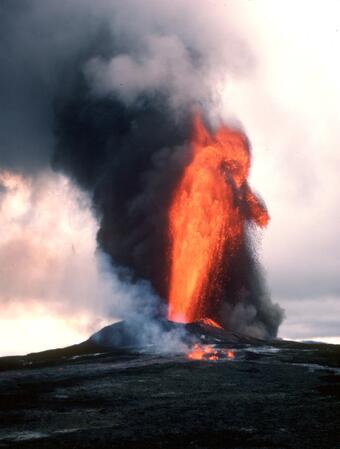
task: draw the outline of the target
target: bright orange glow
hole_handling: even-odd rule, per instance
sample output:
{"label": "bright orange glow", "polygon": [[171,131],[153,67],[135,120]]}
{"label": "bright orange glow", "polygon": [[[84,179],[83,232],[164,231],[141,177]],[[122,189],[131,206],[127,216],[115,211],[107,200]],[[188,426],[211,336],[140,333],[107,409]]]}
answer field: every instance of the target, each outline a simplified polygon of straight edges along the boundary
{"label": "bright orange glow", "polygon": [[260,226],[266,226],[269,219],[268,213],[248,186],[247,179],[250,167],[250,155],[246,136],[238,130],[222,126],[212,135],[205,127],[200,117],[197,113],[194,118],[192,143],[192,160],[185,169],[182,177],[175,191],[169,212],[170,268],[169,276],[168,319],[185,323],[209,318],[209,298],[219,296],[221,274],[228,272],[228,262],[244,239],[244,225],[246,220],[253,220]]}
{"label": "bright orange glow", "polygon": [[200,323],[213,327],[220,328],[218,329],[223,329],[222,326],[217,323],[217,322],[210,318],[204,318],[200,320]]}
{"label": "bright orange glow", "polygon": [[216,349],[209,345],[204,345],[196,344],[188,354],[187,353],[187,358],[191,360],[206,360],[213,361],[227,359],[231,360],[234,359],[235,355],[234,351],[225,349]]}

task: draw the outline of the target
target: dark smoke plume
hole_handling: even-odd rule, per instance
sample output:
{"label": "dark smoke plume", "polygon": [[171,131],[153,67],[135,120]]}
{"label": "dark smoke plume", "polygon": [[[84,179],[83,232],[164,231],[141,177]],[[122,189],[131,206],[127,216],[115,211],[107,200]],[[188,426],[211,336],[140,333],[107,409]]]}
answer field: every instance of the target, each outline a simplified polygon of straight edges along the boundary
{"label": "dark smoke plume", "polygon": [[[155,292],[164,300],[167,293],[167,265],[166,215],[173,190],[190,156],[189,144],[192,110],[198,105],[213,127],[218,109],[216,86],[225,77],[224,72],[240,77],[252,63],[250,55],[241,42],[217,15],[196,11],[195,2],[176,0],[172,6],[162,2],[119,0],[91,2],[54,2],[37,0],[19,2],[14,0],[2,3],[2,36],[12,54],[1,82],[4,97],[9,106],[9,120],[23,130],[22,140],[27,129],[25,145],[10,131],[4,146],[7,150],[1,156],[3,165],[20,170],[40,170],[49,158],[54,168],[65,173],[88,193],[99,221],[98,244],[109,257],[120,278],[128,282],[149,281]],[[226,299],[239,296],[232,311],[227,300],[222,309],[231,316],[231,326],[261,336],[275,336],[282,317],[280,309],[270,301],[251,251],[248,246],[242,250],[242,259],[234,274],[238,290],[226,292]],[[25,57],[27,41],[32,45],[33,61]],[[6,83],[12,83],[10,90],[3,89]],[[18,73],[14,80],[9,80],[12,72]],[[2,48],[2,55],[8,54],[8,49]]]}
{"label": "dark smoke plume", "polygon": [[78,182],[81,187],[91,192],[96,213],[100,221],[100,228],[98,234],[98,243],[111,258],[114,265],[120,267],[121,275],[139,279],[151,280],[153,286],[159,295],[165,299],[167,293],[166,242],[167,213],[173,190],[184,165],[189,158],[188,144],[191,128],[190,124],[191,114],[189,110],[177,117],[162,96],[142,97],[130,107],[113,97],[102,99],[93,98],[85,88],[76,92],[56,109],[56,131],[57,143],[54,159],[54,167],[62,170]]}

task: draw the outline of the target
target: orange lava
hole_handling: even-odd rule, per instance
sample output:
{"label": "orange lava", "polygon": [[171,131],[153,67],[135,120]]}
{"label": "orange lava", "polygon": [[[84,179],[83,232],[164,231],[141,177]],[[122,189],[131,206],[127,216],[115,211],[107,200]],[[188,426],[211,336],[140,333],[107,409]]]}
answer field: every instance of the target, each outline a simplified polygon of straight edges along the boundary
{"label": "orange lava", "polygon": [[216,349],[209,345],[204,345],[196,344],[192,349],[187,355],[187,358],[191,360],[206,360],[213,361],[226,359],[230,360],[234,359],[235,355],[234,351],[225,349]]}
{"label": "orange lava", "polygon": [[217,322],[210,318],[204,318],[200,320],[200,323],[213,327],[220,328],[218,329],[223,329],[222,326],[217,323]]}
{"label": "orange lava", "polygon": [[[170,206],[168,218],[170,250],[168,305],[168,318],[173,321],[185,323],[207,319],[212,319],[209,315],[209,299],[219,297],[221,272],[228,273],[228,262],[244,239],[245,220],[251,220],[262,227],[267,225],[269,218],[266,210],[247,184],[247,179],[250,167],[250,154],[246,136],[241,131],[222,126],[213,134],[206,129],[200,116],[196,114],[194,118],[192,142],[192,160],[185,169],[176,189]],[[211,321],[215,327],[219,327],[218,323]]]}

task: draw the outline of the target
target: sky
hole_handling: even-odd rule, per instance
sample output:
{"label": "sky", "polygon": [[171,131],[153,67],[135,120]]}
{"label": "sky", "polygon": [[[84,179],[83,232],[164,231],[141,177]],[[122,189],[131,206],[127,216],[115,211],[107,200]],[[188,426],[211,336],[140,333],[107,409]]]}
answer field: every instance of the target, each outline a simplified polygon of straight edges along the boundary
{"label": "sky", "polygon": [[[340,162],[340,133],[338,110],[340,98],[340,63],[336,57],[340,49],[340,4],[336,1],[282,1],[258,0],[224,1],[202,1],[202,9],[209,11],[209,30],[202,29],[202,36],[195,31],[195,40],[213,54],[210,62],[217,64],[219,52],[214,50],[214,40],[218,34],[216,49],[227,49],[230,41],[233,48],[222,61],[218,71],[226,65],[226,76],[207,77],[219,99],[219,115],[226,122],[240,121],[251,142],[253,159],[250,183],[266,202],[271,218],[268,230],[258,235],[259,245],[258,253],[272,299],[285,309],[285,319],[279,330],[279,337],[294,339],[320,339],[333,342],[340,338],[340,240],[338,235],[340,194],[337,185]],[[26,166],[34,165],[29,154],[42,153],[47,160],[53,135],[44,131],[48,126],[46,115],[29,109],[30,102],[21,94],[20,116],[13,114],[11,95],[17,98],[22,91],[32,98],[39,87],[30,85],[28,92],[23,83],[20,89],[8,94],[1,116],[0,162],[0,290],[0,355],[25,353],[79,342],[115,318],[114,304],[122,300],[122,293],[105,269],[105,261],[96,246],[97,219],[87,196],[67,176],[54,172],[45,161],[42,167],[23,170],[8,162],[16,149],[8,149],[14,142],[27,157]],[[91,61],[83,68],[93,79],[94,89],[119,89],[119,78],[108,78],[105,71],[95,72],[97,61]],[[131,90],[119,93],[128,102],[142,84],[145,89],[152,74],[152,83],[163,84],[162,74],[155,76],[152,65],[144,64],[143,69],[149,78],[131,78]],[[61,33],[54,42],[57,58],[67,58],[80,38],[81,31],[69,35],[70,44],[66,53],[61,40],[69,38]],[[175,93],[173,100],[176,108],[186,85],[182,80],[191,81],[190,67],[184,67],[172,87]],[[54,75],[46,61],[41,70],[47,94],[54,89]],[[8,73],[19,79],[11,60],[1,57]],[[150,43],[153,58],[158,58],[164,47]],[[8,130],[18,136],[17,140],[6,139]],[[39,65],[39,59],[32,54],[32,65]],[[65,25],[56,17],[57,26],[62,30]],[[23,46],[23,39],[19,32],[17,39]],[[228,40],[230,35],[237,34],[237,39]],[[173,13],[165,7],[164,15]],[[115,65],[122,61],[112,60]]]}

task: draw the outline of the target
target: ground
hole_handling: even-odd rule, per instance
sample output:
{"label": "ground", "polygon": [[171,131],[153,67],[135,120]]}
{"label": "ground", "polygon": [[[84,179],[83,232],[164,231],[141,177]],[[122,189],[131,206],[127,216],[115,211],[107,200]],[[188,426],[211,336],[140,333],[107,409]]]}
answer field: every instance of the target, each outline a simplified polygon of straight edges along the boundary
{"label": "ground", "polygon": [[89,354],[81,350],[52,351],[32,356],[0,359],[0,448],[80,448],[169,449],[242,448],[340,449],[340,346],[277,342],[270,345],[235,345],[235,359],[213,362],[187,360],[184,356],[162,357],[157,355],[125,352]]}

